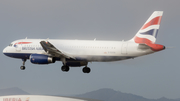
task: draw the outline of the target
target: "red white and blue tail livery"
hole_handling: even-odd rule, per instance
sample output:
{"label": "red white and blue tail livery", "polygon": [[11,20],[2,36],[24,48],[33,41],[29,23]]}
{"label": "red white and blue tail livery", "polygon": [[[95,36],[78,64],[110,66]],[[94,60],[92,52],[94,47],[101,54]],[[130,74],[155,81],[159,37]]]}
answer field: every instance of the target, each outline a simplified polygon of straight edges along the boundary
{"label": "red white and blue tail livery", "polygon": [[164,46],[162,45],[155,44],[155,43],[157,36],[160,25],[161,20],[163,13],[162,11],[155,11],[149,18],[137,33],[133,39],[134,42],[137,43],[141,44],[145,44],[149,46],[154,50],[156,51],[163,50],[164,48]]}
{"label": "red white and blue tail livery", "polygon": [[47,64],[54,63],[57,61],[62,61],[63,65],[60,69],[65,72],[69,71],[70,67],[75,67],[86,66],[81,70],[85,73],[88,73],[92,70],[88,67],[87,68],[88,62],[99,62],[118,61],[128,59],[136,58],[136,57],[145,55],[160,51],[165,49],[165,46],[158,44],[155,43],[160,25],[161,20],[163,13],[162,11],[155,11],[149,18],[137,33],[131,40],[127,41],[110,41],[88,40],[71,40],[49,39],[22,39],[14,41],[2,51],[7,56],[14,58],[22,59],[24,64],[20,67],[22,71],[23,70],[25,69],[25,64],[26,60],[30,60],[31,63],[36,64]]}

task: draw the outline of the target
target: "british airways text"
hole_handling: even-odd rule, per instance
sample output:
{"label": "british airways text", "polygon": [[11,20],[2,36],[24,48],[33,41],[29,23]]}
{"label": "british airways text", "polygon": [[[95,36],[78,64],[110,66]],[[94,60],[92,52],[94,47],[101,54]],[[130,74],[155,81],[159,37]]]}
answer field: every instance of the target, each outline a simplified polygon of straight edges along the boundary
{"label": "british airways text", "polygon": [[43,50],[43,48],[41,47],[22,47],[22,50]]}

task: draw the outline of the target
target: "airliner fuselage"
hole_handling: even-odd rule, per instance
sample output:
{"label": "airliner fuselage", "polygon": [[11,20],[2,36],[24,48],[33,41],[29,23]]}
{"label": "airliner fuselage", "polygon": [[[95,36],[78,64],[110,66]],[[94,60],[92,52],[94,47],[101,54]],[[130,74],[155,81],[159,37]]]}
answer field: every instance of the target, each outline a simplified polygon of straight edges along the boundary
{"label": "airliner fuselage", "polygon": [[[133,58],[143,55],[152,53],[155,52],[150,49],[151,48],[142,49],[138,48],[139,44],[131,42],[119,41],[102,41],[92,40],[94,41],[88,40],[53,40],[49,39],[47,40],[60,50],[70,54],[74,56],[76,59],[76,61],[85,61],[92,62],[96,61],[100,62],[115,61]],[[30,55],[33,54],[47,54],[44,50],[40,43],[42,41],[47,39],[22,39],[13,42],[3,50],[3,53],[8,56],[16,58],[25,59],[29,59]]]}
{"label": "airliner fuselage", "polygon": [[134,58],[140,56],[149,54],[160,51],[165,49],[165,46],[159,44],[155,44],[156,39],[160,24],[161,19],[163,12],[161,11],[155,11],[149,18],[141,28],[131,40],[127,41],[110,41],[88,40],[71,40],[49,39],[22,39],[14,41],[2,51],[7,56],[15,58],[18,58],[23,60],[23,66],[19,67],[23,70],[25,69],[25,63],[28,59],[32,62],[30,63],[39,64],[45,64],[54,63],[57,61],[62,61],[63,65],[62,68],[61,66],[62,71],[69,71],[69,67],[86,66],[82,69],[84,73],[89,73],[91,68],[87,67],[89,61],[90,62],[101,62],[116,61]]}

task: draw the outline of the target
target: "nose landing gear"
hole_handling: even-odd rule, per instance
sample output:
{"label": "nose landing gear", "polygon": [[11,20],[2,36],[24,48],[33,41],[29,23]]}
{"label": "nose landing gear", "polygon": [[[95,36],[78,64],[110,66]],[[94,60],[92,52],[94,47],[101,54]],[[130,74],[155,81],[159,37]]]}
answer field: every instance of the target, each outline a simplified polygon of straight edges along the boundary
{"label": "nose landing gear", "polygon": [[25,65],[26,59],[22,59],[23,63],[23,64],[20,68],[21,70],[25,70]]}

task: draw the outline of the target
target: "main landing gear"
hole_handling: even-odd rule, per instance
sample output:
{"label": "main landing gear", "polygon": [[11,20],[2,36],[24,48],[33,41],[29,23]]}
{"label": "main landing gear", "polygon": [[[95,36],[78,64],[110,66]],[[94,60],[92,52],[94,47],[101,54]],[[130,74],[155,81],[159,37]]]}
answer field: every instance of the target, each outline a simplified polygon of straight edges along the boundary
{"label": "main landing gear", "polygon": [[22,59],[23,63],[23,64],[20,68],[21,70],[25,70],[25,65],[26,59]]}
{"label": "main landing gear", "polygon": [[[61,60],[63,64],[63,67],[62,65],[61,69],[63,72],[68,72],[70,68],[69,67],[67,64],[66,59],[67,58],[61,58]],[[84,61],[85,62],[78,62],[82,65],[77,65],[80,66],[86,66],[82,69],[83,73],[90,73],[91,69],[88,67],[87,66],[88,62]],[[70,61],[70,63],[71,63],[71,62]],[[73,63],[73,62],[72,61],[72,63]],[[74,61],[74,63],[75,63],[75,62]]]}
{"label": "main landing gear", "polygon": [[[70,68],[68,67],[70,66],[63,65],[61,68],[62,71],[64,72],[68,72]],[[83,73],[90,73],[91,69],[88,67],[86,66],[82,69]]]}
{"label": "main landing gear", "polygon": [[64,72],[68,72],[70,68],[68,67],[70,66],[63,65],[61,68],[62,71]]}
{"label": "main landing gear", "polygon": [[83,73],[90,73],[91,69],[90,68],[86,66],[87,67],[85,67],[82,69]]}

